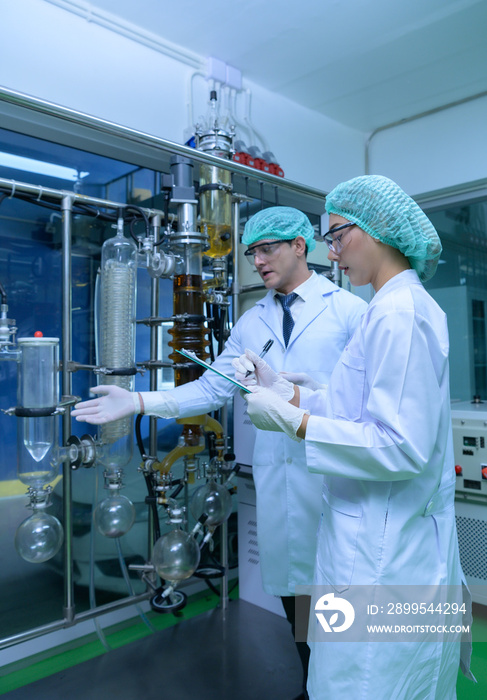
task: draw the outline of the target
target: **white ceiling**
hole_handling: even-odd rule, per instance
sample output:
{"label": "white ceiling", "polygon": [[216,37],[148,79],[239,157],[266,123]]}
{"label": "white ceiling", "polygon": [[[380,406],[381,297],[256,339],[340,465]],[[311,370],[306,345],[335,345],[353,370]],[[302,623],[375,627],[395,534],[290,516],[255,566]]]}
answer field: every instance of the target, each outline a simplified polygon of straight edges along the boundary
{"label": "white ceiling", "polygon": [[112,14],[206,58],[212,56],[239,69],[243,77],[346,125],[368,132],[390,123],[487,91],[487,0],[232,0],[95,0],[84,4]]}

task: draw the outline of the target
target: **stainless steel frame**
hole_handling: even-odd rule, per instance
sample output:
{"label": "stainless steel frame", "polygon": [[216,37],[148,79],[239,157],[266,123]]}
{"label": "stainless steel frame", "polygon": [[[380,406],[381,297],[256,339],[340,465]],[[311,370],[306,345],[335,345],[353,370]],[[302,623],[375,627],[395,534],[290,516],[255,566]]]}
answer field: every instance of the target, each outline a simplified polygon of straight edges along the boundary
{"label": "stainless steel frame", "polygon": [[[61,384],[63,397],[72,396],[72,374],[70,370],[72,362],[72,321],[71,292],[72,284],[71,261],[72,219],[73,205],[77,200],[100,208],[118,210],[126,205],[120,203],[103,200],[0,178],[0,187],[11,188],[12,192],[21,192],[38,195],[39,201],[43,196],[60,201],[62,216],[62,371]],[[66,464],[63,473],[64,560],[64,619],[0,640],[0,650],[13,644],[29,640],[41,635],[71,626],[78,622],[146,600],[150,597],[151,592],[129,597],[104,606],[99,606],[76,616],[74,602],[73,579],[72,524],[72,473],[70,466]],[[62,441],[65,446],[71,434],[71,424],[70,411],[65,411],[62,420]],[[152,280],[151,314],[156,315],[158,311],[158,280]],[[151,359],[157,359],[157,330],[151,328]],[[150,429],[150,440],[156,454],[156,419],[152,418]],[[148,217],[163,216],[163,213],[152,209],[142,209]],[[156,371],[151,371],[151,390],[156,388]]]}
{"label": "stainless steel frame", "polygon": [[[299,207],[308,213],[320,216],[324,211],[325,193],[269,174],[125,127],[10,90],[0,87],[0,112],[3,128],[120,160],[128,159],[131,163],[160,172],[169,172],[169,157],[175,154],[232,171],[234,178],[234,189],[242,196],[234,198],[234,257],[238,249],[240,216],[239,204],[242,200],[261,199],[265,186],[272,194],[276,204]],[[72,359],[71,278],[71,240],[73,207],[77,201],[108,209],[124,208],[125,204],[42,187],[0,178],[0,186],[38,195],[39,200],[46,196],[59,200],[62,212],[62,335],[63,349],[62,392],[65,397],[71,395],[72,379],[69,366]],[[75,609],[73,589],[72,512],[72,476],[70,468],[65,468],[63,485],[65,529],[64,560],[64,619],[0,640],[0,649],[37,637],[148,599],[152,593],[130,596],[110,604],[97,607],[77,615]],[[238,318],[238,296],[241,291],[238,278],[238,267],[233,259],[234,274],[232,294],[233,304],[233,322]],[[151,315],[158,317],[159,280],[155,279],[151,281]],[[151,417],[149,437],[151,454],[156,454],[157,438],[157,419]],[[157,328],[152,327],[150,338],[150,359],[157,359]],[[63,418],[62,440],[64,445],[70,435],[70,416],[68,410]],[[222,607],[226,608],[228,597],[228,584],[225,580],[222,586]],[[148,217],[163,215],[159,210],[144,209]],[[149,388],[156,389],[156,372],[152,372]],[[221,555],[226,558],[228,554],[224,548]]]}

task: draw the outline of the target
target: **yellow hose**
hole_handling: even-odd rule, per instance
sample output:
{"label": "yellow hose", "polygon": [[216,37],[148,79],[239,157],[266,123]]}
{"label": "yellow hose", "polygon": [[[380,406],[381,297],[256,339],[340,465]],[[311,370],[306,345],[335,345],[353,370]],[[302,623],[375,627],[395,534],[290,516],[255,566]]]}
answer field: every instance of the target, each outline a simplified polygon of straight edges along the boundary
{"label": "yellow hose", "polygon": [[[167,474],[175,462],[181,458],[188,455],[193,455],[203,451],[205,446],[204,442],[198,440],[198,444],[188,444],[188,437],[183,445],[178,445],[170,451],[162,461],[153,463],[153,468],[157,470],[162,474]],[[224,447],[223,442],[223,427],[218,421],[207,414],[198,416],[176,419],[177,424],[200,426],[207,432],[213,431],[217,436],[217,440],[221,443],[218,447],[219,457],[221,460]],[[193,440],[196,436],[191,436]]]}

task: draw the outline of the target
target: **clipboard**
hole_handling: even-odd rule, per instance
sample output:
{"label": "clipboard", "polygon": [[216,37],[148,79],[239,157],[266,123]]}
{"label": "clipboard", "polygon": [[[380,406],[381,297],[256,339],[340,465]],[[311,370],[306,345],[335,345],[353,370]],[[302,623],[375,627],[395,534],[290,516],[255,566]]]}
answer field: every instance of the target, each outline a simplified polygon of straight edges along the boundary
{"label": "clipboard", "polygon": [[211,365],[197,357],[195,353],[184,349],[180,350],[176,349],[178,353],[207,369],[212,371],[233,384],[238,387],[246,393],[252,393],[247,387],[234,379],[230,377],[226,374],[215,368]]}

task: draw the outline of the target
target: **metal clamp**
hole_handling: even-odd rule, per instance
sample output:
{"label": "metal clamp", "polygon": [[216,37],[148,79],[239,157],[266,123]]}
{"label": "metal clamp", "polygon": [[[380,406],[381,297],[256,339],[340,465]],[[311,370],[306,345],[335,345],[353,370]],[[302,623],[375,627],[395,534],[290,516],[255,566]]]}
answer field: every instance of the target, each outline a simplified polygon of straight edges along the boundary
{"label": "metal clamp", "polygon": [[77,469],[81,466],[88,468],[93,466],[96,459],[96,446],[93,437],[87,434],[81,437],[81,439],[73,435],[68,438],[67,443],[68,447],[73,448],[69,450],[70,465],[73,470]]}

